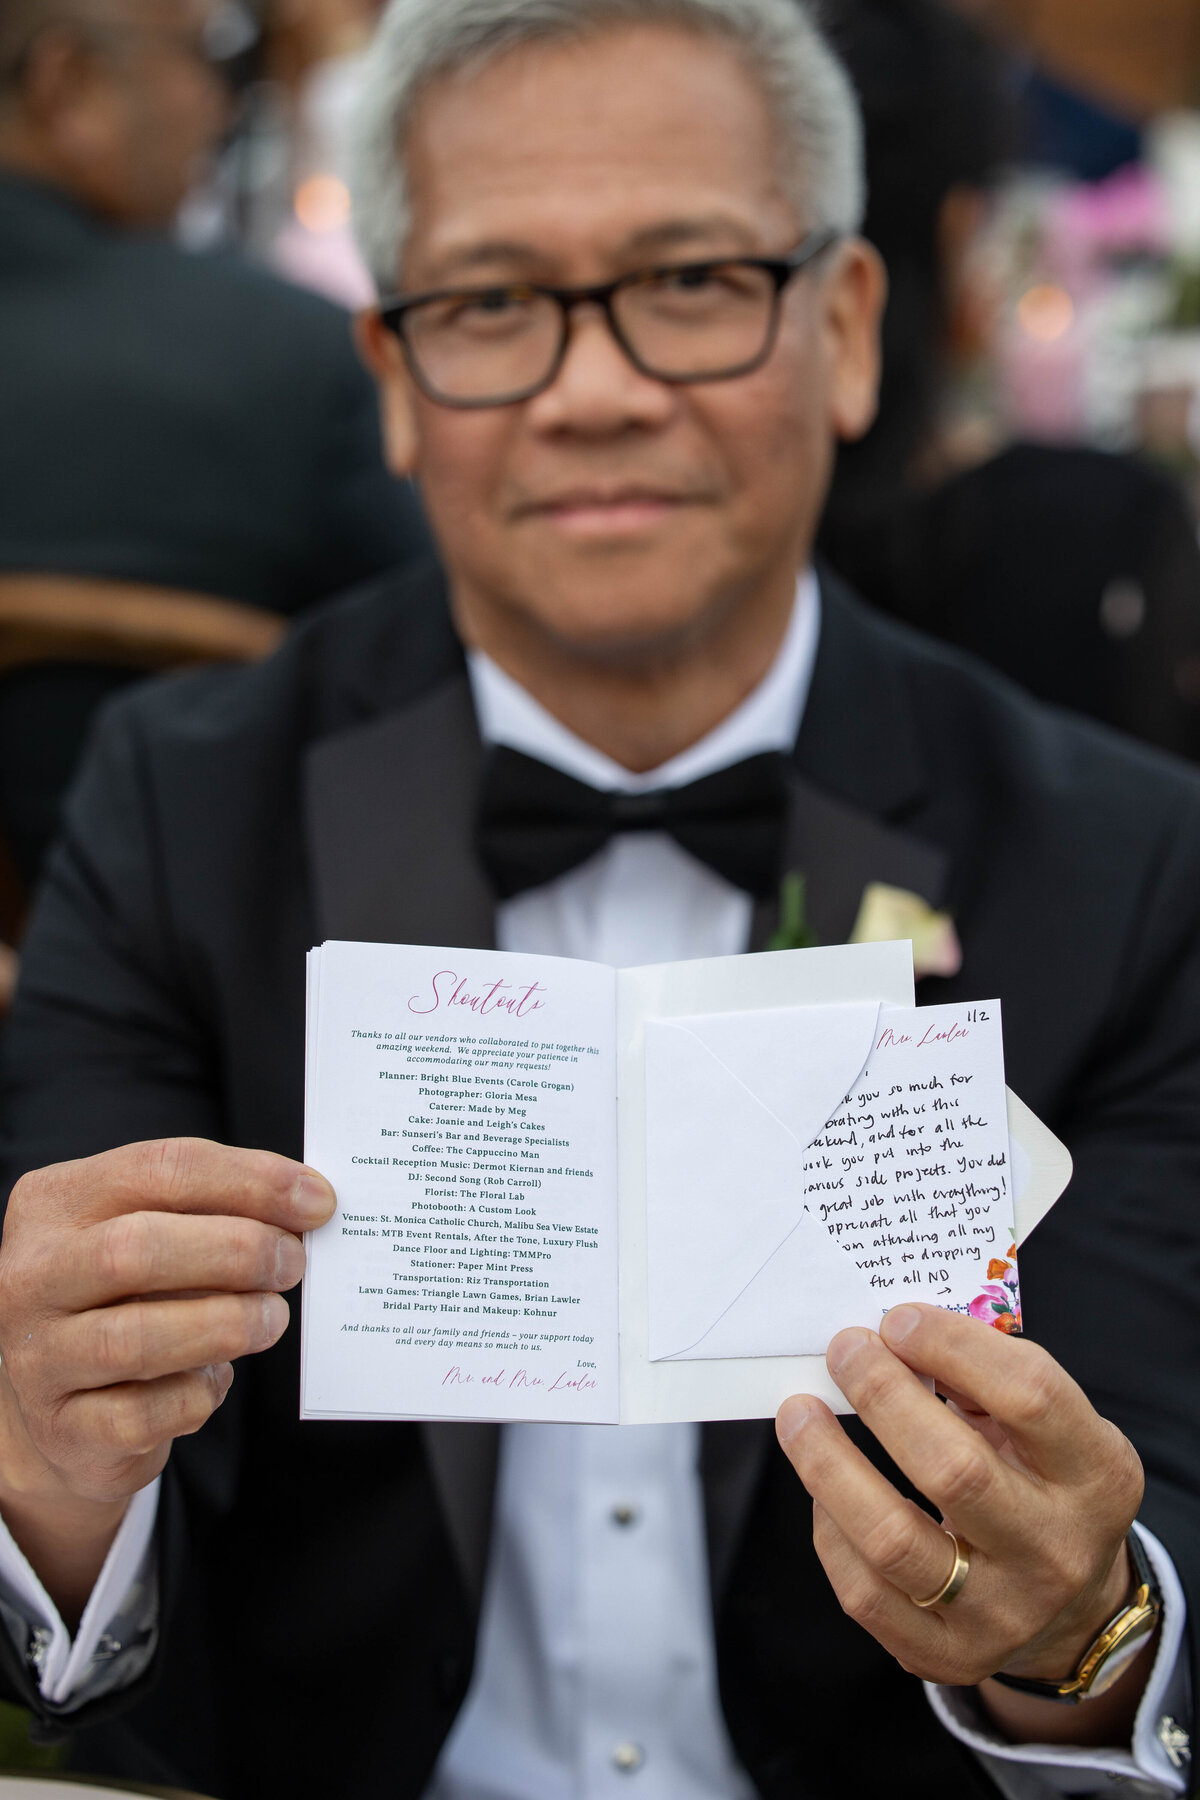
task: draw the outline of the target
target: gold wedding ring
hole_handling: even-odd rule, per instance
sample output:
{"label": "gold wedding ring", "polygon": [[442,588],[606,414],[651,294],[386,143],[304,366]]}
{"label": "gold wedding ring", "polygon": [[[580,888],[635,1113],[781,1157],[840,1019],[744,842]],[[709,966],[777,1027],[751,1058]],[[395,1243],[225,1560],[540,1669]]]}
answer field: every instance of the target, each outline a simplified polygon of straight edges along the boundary
{"label": "gold wedding ring", "polygon": [[947,1605],[954,1600],[961,1591],[968,1576],[970,1564],[970,1553],[968,1544],[947,1528],[943,1527],[945,1534],[952,1541],[955,1551],[954,1564],[946,1581],[936,1593],[925,1599],[913,1599],[913,1604],[920,1608],[925,1609],[938,1605]]}

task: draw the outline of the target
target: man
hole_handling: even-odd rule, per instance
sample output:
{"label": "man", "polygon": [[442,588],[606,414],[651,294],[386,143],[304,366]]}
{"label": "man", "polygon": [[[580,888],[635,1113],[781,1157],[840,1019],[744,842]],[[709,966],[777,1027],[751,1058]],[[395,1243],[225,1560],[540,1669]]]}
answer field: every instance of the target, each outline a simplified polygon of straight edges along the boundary
{"label": "man", "polygon": [[[78,1763],[214,1793],[527,1799],[639,1791],[676,1800],[954,1794],[1078,1792],[1133,1780],[1154,1794],[1182,1791],[1188,1742],[1184,1594],[1196,1564],[1191,1261],[1199,834],[1192,778],[1040,710],[974,666],[872,617],[806,566],[836,439],[871,419],[882,271],[853,230],[860,204],[855,110],[840,69],[793,0],[399,0],[383,22],[368,105],[359,226],[388,299],[363,330],[382,388],[393,465],[418,472],[446,568],[316,615],[268,665],[143,695],[111,713],[76,799],[33,931],[8,1049],[11,1197],[0,1261],[0,1509],[7,1524],[5,1678],[46,1724],[76,1719]],[[847,1427],[799,1395],[769,1422],[655,1429],[297,1424],[295,1340],[281,1296],[300,1276],[298,1232],[331,1214],[328,1186],[300,1164],[304,950],[323,936],[541,949],[628,962],[746,950],[770,930],[775,873],[804,871],[816,935],[844,939],[870,879],[955,909],[965,968],[928,995],[1002,994],[1012,1084],[1071,1141],[1078,1177],[1024,1256],[1025,1302],[1038,1345],[929,1309],[897,1308],[885,1333],[841,1333],[829,1364],[860,1417]],[[547,813],[545,786],[655,792],[643,809],[670,826],[670,790],[742,762],[729,830],[761,817],[755,771],[783,771],[776,871],[741,888],[691,858],[666,831],[623,830],[575,867]],[[1104,1662],[1106,1692],[1063,1706],[1052,1692]],[[1103,1628],[1140,1620],[1119,1660]]]}
{"label": "man", "polygon": [[[165,235],[195,169],[223,129],[228,94],[207,46],[218,15],[206,0],[7,0],[0,12],[0,579],[36,576],[128,583],[135,592],[164,589],[289,612],[405,559],[424,544],[415,504],[383,466],[371,383],[356,359],[345,314],[231,256],[188,256]],[[35,877],[87,722],[98,701],[129,677],[125,669],[60,662],[10,671],[0,686],[0,820],[25,883]]]}

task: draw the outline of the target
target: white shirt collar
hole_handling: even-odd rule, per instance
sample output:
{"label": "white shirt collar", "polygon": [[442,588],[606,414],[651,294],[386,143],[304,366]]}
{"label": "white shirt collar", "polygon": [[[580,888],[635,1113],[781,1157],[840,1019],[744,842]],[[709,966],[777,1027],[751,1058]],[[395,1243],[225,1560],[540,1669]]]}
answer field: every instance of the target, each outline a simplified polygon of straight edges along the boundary
{"label": "white shirt collar", "polygon": [[799,578],[791,619],[776,657],[766,675],[737,708],[701,739],[656,769],[640,774],[631,772],[569,730],[483,652],[468,651],[468,669],[480,732],[484,743],[503,743],[600,789],[634,791],[650,787],[681,786],[760,752],[791,749],[798,734],[810,686],[820,628],[820,594],[811,568]]}

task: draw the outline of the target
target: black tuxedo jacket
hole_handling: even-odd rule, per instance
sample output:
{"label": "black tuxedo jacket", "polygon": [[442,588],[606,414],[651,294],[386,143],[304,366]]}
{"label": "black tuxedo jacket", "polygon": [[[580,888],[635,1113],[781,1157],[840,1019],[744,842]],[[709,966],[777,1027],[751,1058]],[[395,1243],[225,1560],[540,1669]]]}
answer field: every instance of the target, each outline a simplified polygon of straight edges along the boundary
{"label": "black tuxedo jacket", "polygon": [[[1196,1434],[1200,1265],[1200,787],[1186,770],[1042,708],[969,661],[880,619],[826,581],[820,650],[795,760],[784,866],[806,872],[814,927],[823,942],[845,939],[866,881],[883,880],[953,908],[966,955],[959,979],[924,984],[926,999],[1002,996],[1010,1083],[1071,1145],[1075,1183],[1022,1255],[1026,1323],[1136,1442],[1148,1470],[1144,1519],[1168,1543],[1200,1619],[1200,1435]],[[434,572],[314,613],[266,665],[172,679],[117,702],[99,732],[32,928],[6,1052],[8,1173],[158,1134],[194,1133],[300,1155],[305,950],[324,937],[489,945],[493,904],[472,852],[471,817],[480,752],[461,655]],[[161,1519],[162,1635],[153,1672],[123,1701],[92,1706],[74,1743],[76,1765],[244,1800],[417,1800],[466,1691],[486,1556],[497,1434],[491,1426],[298,1423],[297,1331],[241,1367],[224,1408],[171,1455]],[[991,1792],[984,1775],[934,1721],[917,1684],[840,1611],[812,1551],[810,1506],[764,1421],[705,1427],[702,1458],[722,1700],[736,1747],[765,1800],[839,1800],[859,1790],[913,1800]],[[0,1632],[8,1693],[39,1710],[31,1685]]]}

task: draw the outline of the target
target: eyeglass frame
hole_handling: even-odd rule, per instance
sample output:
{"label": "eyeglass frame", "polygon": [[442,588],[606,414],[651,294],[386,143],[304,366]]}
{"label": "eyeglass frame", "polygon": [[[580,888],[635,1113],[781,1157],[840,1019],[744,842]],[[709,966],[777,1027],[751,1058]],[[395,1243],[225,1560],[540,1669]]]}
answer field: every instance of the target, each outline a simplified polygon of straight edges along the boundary
{"label": "eyeglass frame", "polygon": [[[593,303],[602,309],[611,336],[633,367],[643,376],[676,386],[734,379],[754,372],[768,360],[777,342],[783,290],[792,279],[845,236],[843,232],[831,227],[810,231],[792,253],[782,257],[716,256],[680,264],[667,264],[630,272],[607,283],[568,288],[529,282],[498,282],[475,288],[440,288],[409,296],[397,295],[384,298],[377,306],[378,317],[399,342],[416,387],[432,402],[461,411],[517,404],[533,398],[554,384],[570,348],[570,315],[576,306]],[[765,270],[774,284],[768,327],[760,351],[742,363],[708,375],[670,375],[651,368],[635,352],[613,311],[614,296],[623,290],[668,276],[731,266]],[[561,317],[560,341],[547,375],[522,390],[484,399],[450,397],[435,389],[422,370],[405,331],[404,318],[416,308],[441,300],[514,292],[551,299],[558,307]]]}

